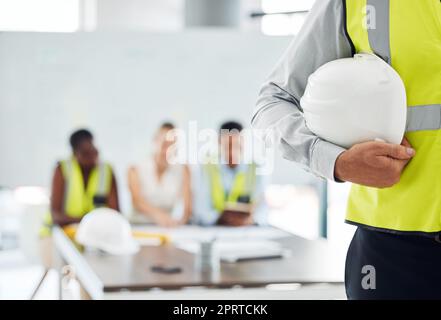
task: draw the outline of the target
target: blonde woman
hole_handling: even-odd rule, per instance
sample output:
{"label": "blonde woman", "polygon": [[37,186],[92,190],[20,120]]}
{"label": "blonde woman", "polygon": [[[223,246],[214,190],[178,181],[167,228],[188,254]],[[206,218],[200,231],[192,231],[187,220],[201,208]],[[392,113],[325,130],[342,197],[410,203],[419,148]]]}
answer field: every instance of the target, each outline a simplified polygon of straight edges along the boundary
{"label": "blonde woman", "polygon": [[161,125],[155,135],[154,140],[154,151],[152,155],[140,163],[129,168],[128,175],[128,182],[131,195],[134,212],[132,219],[135,222],[145,222],[157,224],[166,227],[173,227],[179,225],[186,224],[190,218],[192,205],[190,173],[188,166],[179,164],[170,164],[167,160],[167,155],[170,149],[176,141],[167,138],[167,134],[176,127],[172,123],[166,122]]}

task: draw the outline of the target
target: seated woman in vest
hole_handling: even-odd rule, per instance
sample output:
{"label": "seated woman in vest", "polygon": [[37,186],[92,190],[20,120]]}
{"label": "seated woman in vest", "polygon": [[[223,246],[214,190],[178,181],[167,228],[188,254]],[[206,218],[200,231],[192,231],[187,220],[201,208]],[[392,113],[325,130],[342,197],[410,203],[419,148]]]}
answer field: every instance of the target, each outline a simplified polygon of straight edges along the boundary
{"label": "seated woman in vest", "polygon": [[211,162],[202,166],[200,171],[197,191],[195,195],[195,200],[194,222],[203,225],[212,225],[216,224],[230,226],[241,226],[255,224],[261,225],[266,224],[266,207],[263,195],[266,184],[262,175],[256,175],[256,165],[252,163],[245,163],[242,159],[242,152],[243,142],[241,138],[242,125],[237,122],[231,121],[221,124],[219,135],[219,156],[215,157]]}
{"label": "seated woman in vest", "polygon": [[160,126],[154,137],[154,152],[148,158],[136,165],[129,168],[128,175],[128,183],[131,194],[133,207],[135,212],[132,217],[132,222],[146,223],[153,223],[167,227],[171,227],[187,223],[190,217],[191,211],[191,196],[190,173],[188,166],[179,164],[172,164],[167,161],[167,156],[171,154],[174,147],[175,139],[171,134],[175,126],[171,123],[166,122]]}
{"label": "seated woman in vest", "polygon": [[116,179],[109,164],[99,161],[98,156],[98,151],[94,144],[92,135],[88,130],[82,129],[73,133],[70,138],[70,144],[72,148],[73,154],[71,158],[59,162],[55,170],[52,182],[51,207],[51,214],[53,223],[63,226],[74,223],[78,223],[82,217],[95,208],[100,207],[108,207],[119,211]]}

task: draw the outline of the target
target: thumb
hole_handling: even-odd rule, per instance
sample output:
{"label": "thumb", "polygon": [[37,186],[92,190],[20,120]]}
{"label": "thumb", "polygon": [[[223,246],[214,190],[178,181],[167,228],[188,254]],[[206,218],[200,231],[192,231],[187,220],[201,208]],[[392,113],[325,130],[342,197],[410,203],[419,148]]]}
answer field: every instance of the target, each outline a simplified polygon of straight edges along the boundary
{"label": "thumb", "polygon": [[415,154],[415,150],[413,148],[400,145],[392,144],[386,144],[385,143],[384,148],[385,155],[396,159],[405,160],[412,158]]}
{"label": "thumb", "polygon": [[404,137],[401,143],[402,146],[408,147],[412,147],[410,143],[409,142],[406,137]]}

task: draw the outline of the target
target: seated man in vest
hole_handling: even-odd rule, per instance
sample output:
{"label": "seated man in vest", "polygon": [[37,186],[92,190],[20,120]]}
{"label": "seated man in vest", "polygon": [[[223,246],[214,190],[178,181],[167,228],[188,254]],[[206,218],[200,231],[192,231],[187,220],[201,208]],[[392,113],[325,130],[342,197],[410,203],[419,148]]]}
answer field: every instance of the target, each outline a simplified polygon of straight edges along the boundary
{"label": "seated man in vest", "polygon": [[98,151],[93,142],[93,135],[87,130],[82,129],[73,133],[70,138],[70,144],[72,148],[73,154],[71,158],[59,162],[55,170],[52,182],[51,201],[51,216],[53,223],[63,226],[66,225],[79,222],[85,214],[98,207],[108,207],[119,211],[116,179],[109,164],[98,161]]}
{"label": "seated man in vest", "polygon": [[217,224],[231,226],[241,226],[255,224],[266,224],[266,210],[263,198],[264,184],[263,177],[256,174],[256,167],[255,163],[247,164],[241,161],[242,149],[241,132],[244,128],[239,122],[230,121],[222,124],[220,128],[219,143],[219,151],[220,155],[201,167],[197,189],[195,195],[196,199],[195,203],[194,218],[194,222],[203,225],[212,225]]}

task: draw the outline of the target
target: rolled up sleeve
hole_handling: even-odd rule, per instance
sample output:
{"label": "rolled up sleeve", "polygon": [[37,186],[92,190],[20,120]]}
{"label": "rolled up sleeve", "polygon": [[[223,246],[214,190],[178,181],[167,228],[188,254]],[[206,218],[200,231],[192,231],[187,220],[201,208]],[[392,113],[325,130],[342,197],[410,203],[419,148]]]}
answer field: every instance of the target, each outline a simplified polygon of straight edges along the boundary
{"label": "rolled up sleeve", "polygon": [[252,121],[253,128],[261,134],[262,138],[267,139],[271,136],[277,144],[282,153],[283,157],[299,164],[315,175],[335,181],[334,174],[334,168],[336,159],[345,149],[319,138],[307,128],[300,103],[300,99],[303,95],[307,84],[308,77],[323,64],[341,58],[352,56],[353,50],[345,31],[345,9],[343,0],[318,0],[311,10],[303,27],[288,48],[261,88]]}

